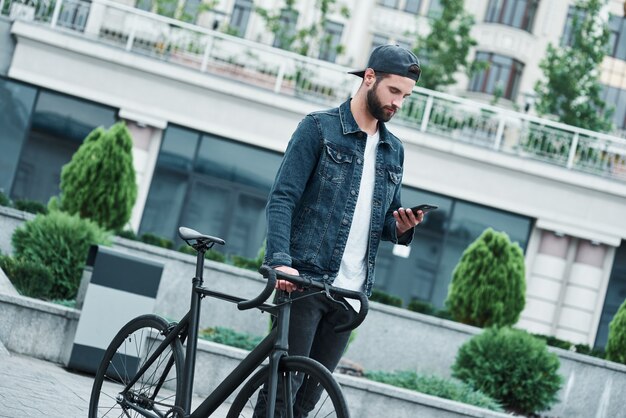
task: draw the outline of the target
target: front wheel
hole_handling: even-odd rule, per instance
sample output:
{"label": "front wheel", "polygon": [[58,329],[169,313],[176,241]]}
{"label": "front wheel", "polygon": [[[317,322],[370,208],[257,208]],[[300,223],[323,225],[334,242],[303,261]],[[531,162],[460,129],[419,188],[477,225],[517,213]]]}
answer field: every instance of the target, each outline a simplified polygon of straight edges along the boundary
{"label": "front wheel", "polygon": [[180,406],[180,399],[184,355],[180,338],[175,338],[128,390],[124,390],[128,383],[132,380],[161,342],[159,337],[166,334],[169,324],[163,319],[155,315],[145,315],[133,319],[122,328],[114,338],[105,353],[94,379],[89,408],[89,418],[112,417],[144,417],[137,410],[153,411],[162,416],[176,406]]}
{"label": "front wheel", "polygon": [[[349,413],[346,403],[340,388],[330,372],[318,362],[305,357],[294,356],[285,358],[280,361],[278,373],[278,385],[275,414],[275,418],[299,418],[310,417],[349,418]],[[227,418],[266,418],[267,393],[266,386],[269,375],[269,366],[264,366],[246,382],[236,397],[228,413]]]}

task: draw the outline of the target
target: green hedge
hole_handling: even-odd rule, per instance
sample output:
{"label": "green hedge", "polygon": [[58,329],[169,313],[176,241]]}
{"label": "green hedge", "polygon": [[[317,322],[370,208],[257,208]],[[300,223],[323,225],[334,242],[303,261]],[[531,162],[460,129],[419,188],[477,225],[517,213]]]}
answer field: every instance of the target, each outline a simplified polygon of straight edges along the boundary
{"label": "green hedge", "polygon": [[364,376],[371,380],[403,388],[420,392],[426,394],[459,402],[500,412],[503,411],[501,406],[497,401],[481,392],[462,382],[452,379],[445,379],[434,376],[423,376],[411,371],[384,372],[380,371],[366,371]]}
{"label": "green hedge", "polygon": [[558,373],[560,363],[557,355],[548,351],[545,342],[521,330],[506,328],[488,328],[481,334],[474,337],[460,347],[455,362],[452,367],[453,376],[496,399],[506,408],[514,412],[528,415],[549,409],[557,400],[557,393],[562,383],[562,378]]}
{"label": "green hedge", "polygon": [[234,331],[234,330],[222,327],[216,327],[212,328],[207,328],[200,330],[199,337],[206,340],[247,350],[252,350],[262,341],[263,337],[250,335],[250,334]]}
{"label": "green hedge", "polygon": [[5,273],[20,294],[30,297],[44,299],[51,299],[51,293],[54,283],[52,274],[46,266],[27,260],[4,255],[0,255],[0,267]]}
{"label": "green hedge", "polygon": [[401,298],[376,289],[373,289],[372,293],[369,299],[371,301],[375,301],[384,304],[397,307],[402,307],[403,301]]}
{"label": "green hedge", "polygon": [[626,364],[626,299],[620,307],[609,325],[609,332],[606,350],[606,356],[609,360]]}
{"label": "green hedge", "polygon": [[93,244],[109,244],[109,235],[94,222],[59,211],[54,211],[46,215],[39,215],[16,229],[12,237],[15,258],[45,266],[50,270],[54,282],[48,298],[52,299],[74,299],[79,286],[89,247]]}

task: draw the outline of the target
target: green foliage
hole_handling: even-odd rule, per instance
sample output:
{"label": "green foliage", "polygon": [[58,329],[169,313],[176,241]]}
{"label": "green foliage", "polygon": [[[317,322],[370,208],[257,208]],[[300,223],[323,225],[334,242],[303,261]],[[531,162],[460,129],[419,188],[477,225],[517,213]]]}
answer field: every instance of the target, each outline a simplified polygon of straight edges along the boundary
{"label": "green foliage", "polygon": [[231,255],[232,262],[235,266],[251,270],[257,272],[262,264],[265,256],[266,243],[264,242],[262,246],[259,250],[256,258],[251,259],[235,255]]}
{"label": "green foliage", "polygon": [[89,247],[93,244],[107,244],[110,240],[110,236],[94,222],[63,212],[55,211],[45,215],[38,215],[15,230],[12,239],[15,257],[40,265],[46,266],[52,274],[54,282],[49,294],[51,299],[71,299],[75,297],[79,286]]}
{"label": "green foliage", "polygon": [[11,202],[7,195],[2,191],[0,189],[0,206],[5,206],[9,207],[11,206]]}
{"label": "green foliage", "polygon": [[549,43],[546,55],[540,63],[540,67],[543,71],[544,79],[537,82],[535,89],[537,95],[536,110],[541,115],[551,114],[557,116],[560,122],[600,132],[606,132],[612,129],[612,109],[607,109],[605,103],[600,97],[602,89],[599,79],[601,64],[607,52],[609,33],[606,21],[599,15],[605,2],[601,0],[577,0],[575,6],[579,13],[574,16],[571,32],[573,37],[571,45],[555,46]]}
{"label": "green foliage", "polygon": [[440,310],[438,309],[430,303],[416,299],[412,299],[407,306],[407,309],[414,312],[422,313],[428,315],[435,316],[446,319],[450,319],[450,314],[447,310],[443,309]]}
{"label": "green foliage", "polygon": [[453,277],[446,304],[452,316],[456,321],[481,327],[496,325],[502,326],[515,324],[519,318],[525,304],[525,268],[523,252],[517,243],[511,243],[506,233],[497,232],[488,227],[464,252],[453,273]]}
{"label": "green foliage", "polygon": [[369,299],[371,301],[373,301],[388,305],[399,307],[402,307],[403,302],[401,298],[376,289],[373,289],[372,293]]}
{"label": "green foliage", "polygon": [[119,231],[117,234],[117,236],[127,239],[132,240],[138,240],[138,238],[134,231],[132,230],[122,230],[124,231]]}
{"label": "green foliage", "polygon": [[419,83],[424,87],[435,90],[456,83],[454,76],[456,72],[464,69],[469,72],[479,68],[483,64],[469,64],[468,59],[469,49],[477,44],[470,34],[474,21],[473,16],[464,10],[464,0],[440,0],[443,14],[431,21],[431,28],[429,34],[425,36],[418,36],[414,51],[418,57],[422,58],[424,70]]}
{"label": "green foliage", "polygon": [[[227,259],[225,255],[217,251],[213,250],[208,250],[210,251],[205,252],[205,258],[213,261],[225,263]],[[196,250],[186,244],[182,244],[178,249],[179,252],[196,256],[197,254]]]}
{"label": "green foliage", "polygon": [[173,241],[150,233],[146,233],[139,236],[139,240],[147,244],[153,245],[168,249],[173,249],[174,245]]}
{"label": "green foliage", "polygon": [[250,334],[238,332],[224,327],[216,327],[212,328],[208,328],[200,330],[199,335],[200,338],[218,343],[248,350],[254,349],[261,341],[264,337],[250,335]]}
{"label": "green foliage", "polygon": [[4,255],[0,255],[0,267],[5,273],[20,294],[30,297],[44,299],[49,299],[53,284],[53,278],[50,270],[43,265],[21,258],[14,258]]}
{"label": "green foliage", "polygon": [[548,351],[545,342],[532,336],[524,331],[505,327],[503,328],[489,328],[481,334],[474,337],[460,347],[452,368],[453,376],[501,402],[504,407],[516,413],[530,414],[546,410],[557,401],[557,393],[562,384],[562,378],[558,373],[560,363],[557,355]]}
{"label": "green foliage", "polygon": [[421,376],[414,372],[410,371],[384,372],[380,371],[366,371],[364,376],[371,380],[411,390],[417,391],[422,393],[472,405],[496,411],[501,412],[502,408],[498,402],[492,398],[466,384],[453,379],[444,379],[433,376]]}
{"label": "green foliage", "polygon": [[[309,56],[320,48],[330,46],[330,37],[326,35],[324,28],[328,21],[328,15],[334,11],[338,7],[337,0],[319,0],[314,3],[317,9],[314,14],[316,18],[309,26],[301,27],[298,29],[294,29],[285,24],[283,16],[287,15],[298,17],[298,10],[295,8],[296,0],[284,0],[284,7],[277,11],[272,12],[259,6],[255,7],[255,11],[265,23],[266,28],[273,34],[278,41],[278,45],[283,49],[297,53],[304,56]],[[344,18],[349,18],[350,12],[347,7],[343,6],[337,10]],[[345,48],[343,45],[337,45],[334,51],[338,54],[343,53]]]}
{"label": "green foliage", "polygon": [[136,199],[137,191],[132,153],[132,140],[129,132],[123,121],[114,125],[107,131],[100,127],[91,132],[73,156],[71,161],[62,168],[60,188],[62,192],[60,203],[61,208],[71,214],[78,214],[83,218],[88,218],[94,221],[104,228],[116,231],[121,230],[128,221]]}
{"label": "green foliage", "polygon": [[620,307],[609,325],[609,332],[606,350],[606,358],[609,360],[621,363],[626,364],[626,299]]}
{"label": "green foliage", "polygon": [[534,337],[539,338],[545,341],[547,345],[582,354],[600,358],[604,358],[605,356],[604,350],[597,348],[593,348],[585,344],[577,344],[551,336],[548,336],[540,334],[532,334]]}
{"label": "green foliage", "polygon": [[44,214],[48,213],[48,208],[43,204],[37,201],[31,200],[16,200],[14,203],[14,207],[19,210],[20,210],[35,214]]}

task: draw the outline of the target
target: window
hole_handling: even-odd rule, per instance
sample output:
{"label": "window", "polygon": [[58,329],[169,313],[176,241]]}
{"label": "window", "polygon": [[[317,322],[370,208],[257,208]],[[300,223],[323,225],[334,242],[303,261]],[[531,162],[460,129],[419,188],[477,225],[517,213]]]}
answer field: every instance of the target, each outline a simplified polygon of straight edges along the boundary
{"label": "window", "polygon": [[187,225],[206,233],[224,238],[228,243],[228,247],[218,250],[251,258],[256,257],[265,237],[265,207],[268,194],[281,161],[281,154],[176,126],[169,126],[165,132],[147,200],[140,228],[140,234],[149,232],[178,241],[176,233],[178,226]]}
{"label": "window", "polygon": [[507,25],[527,31],[532,32],[533,25],[538,3],[538,0],[490,0],[487,10],[485,21]]}
{"label": "window", "polygon": [[562,37],[560,42],[561,46],[570,46],[573,44],[575,31],[573,29],[575,18],[579,23],[585,18],[586,14],[585,10],[578,8],[575,6],[569,6],[568,13],[565,24]]}
{"label": "window", "polygon": [[443,11],[443,7],[440,2],[440,0],[430,0],[430,1],[427,14],[429,18],[437,19],[437,18],[441,17]]}
{"label": "window", "polygon": [[397,9],[398,7],[398,0],[379,0],[378,3],[380,5],[386,7]]}
{"label": "window", "polygon": [[185,0],[183,11],[181,16],[181,20],[194,23],[197,21],[198,16],[201,3],[202,5],[202,0]]}
{"label": "window", "polygon": [[9,195],[13,182],[22,148],[25,142],[28,130],[28,126],[37,92],[35,88],[0,77],[0,150],[0,189],[4,194]]}
{"label": "window", "polygon": [[280,16],[281,28],[274,41],[273,46],[279,48],[284,49],[288,49],[289,45],[287,43],[286,39],[290,40],[294,38],[296,33],[296,26],[298,18],[298,11],[291,9],[283,9]]}
{"label": "window", "polygon": [[610,56],[622,60],[626,60],[626,18],[619,16],[611,16],[609,22],[609,28],[610,32],[608,52]]}
{"label": "window", "polygon": [[152,0],[137,0],[135,6],[137,8],[146,11],[151,11],[152,9],[152,4],[153,4]]}
{"label": "window", "polygon": [[410,13],[415,14],[419,14],[421,5],[421,0],[406,0],[405,6],[404,7],[404,11]]}
{"label": "window", "polygon": [[595,343],[595,348],[605,348],[608,338],[609,324],[617,312],[620,306],[626,299],[626,242],[622,241],[620,246],[616,251],[605,299]]}
{"label": "window", "polygon": [[236,0],[233,9],[231,17],[230,24],[231,28],[235,29],[237,36],[244,38],[250,16],[253,8],[253,4],[252,0]]}
{"label": "window", "polygon": [[470,81],[469,90],[479,92],[490,94],[495,94],[499,89],[503,98],[511,100],[515,100],[517,96],[520,81],[524,65],[520,62],[512,58],[497,54],[482,52],[478,52],[476,56],[476,61],[479,62],[483,61],[488,63],[488,67],[480,72],[475,74]]}
{"label": "window", "polygon": [[607,105],[607,107],[614,106],[614,111],[612,119],[617,129],[624,130],[626,129],[626,90],[615,87],[607,86],[603,86],[602,99]]}
{"label": "window", "polygon": [[48,91],[41,91],[38,96],[32,118],[31,129],[20,156],[16,175],[11,194],[14,199],[28,199],[46,203],[50,197],[59,194],[59,185],[62,166],[70,161],[72,156],[87,135],[94,129],[99,126],[109,127],[116,122],[116,109]]}
{"label": "window", "polygon": [[372,41],[371,50],[370,52],[374,49],[379,46],[388,44],[389,39],[385,35],[375,34],[374,33]]}
{"label": "window", "polygon": [[340,44],[343,30],[343,25],[332,21],[327,21],[325,27],[325,35],[322,40],[320,47],[319,59],[331,62],[335,62]]}
{"label": "window", "polygon": [[376,288],[391,294],[403,297],[405,304],[412,299],[427,301],[438,307],[443,307],[454,269],[464,250],[488,227],[507,232],[513,242],[518,242],[522,249],[526,248],[533,220],[522,216],[428,192],[406,187],[402,189],[402,201],[407,202],[426,202],[438,205],[439,209],[428,213],[420,227],[419,234],[415,234],[414,241],[411,245],[411,251],[407,259],[393,254],[393,245],[387,242],[381,242],[376,269]]}

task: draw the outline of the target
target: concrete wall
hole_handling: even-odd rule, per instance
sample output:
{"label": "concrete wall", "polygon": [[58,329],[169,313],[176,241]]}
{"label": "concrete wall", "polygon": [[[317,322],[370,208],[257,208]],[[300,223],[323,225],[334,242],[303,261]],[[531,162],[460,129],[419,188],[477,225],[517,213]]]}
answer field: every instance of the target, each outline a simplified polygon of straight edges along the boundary
{"label": "concrete wall", "polygon": [[11,23],[6,17],[0,15],[0,45],[2,45],[2,48],[0,48],[0,75],[7,76],[13,53],[15,47],[15,43],[10,33]]}

